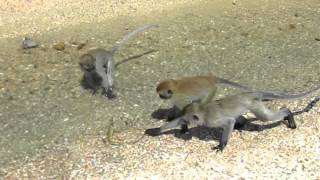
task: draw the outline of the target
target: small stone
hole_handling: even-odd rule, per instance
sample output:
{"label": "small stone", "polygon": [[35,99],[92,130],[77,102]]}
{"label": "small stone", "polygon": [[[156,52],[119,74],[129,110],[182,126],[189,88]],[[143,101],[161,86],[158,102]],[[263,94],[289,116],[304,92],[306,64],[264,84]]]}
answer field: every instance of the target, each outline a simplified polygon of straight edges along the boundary
{"label": "small stone", "polygon": [[80,43],[79,45],[78,43],[77,49],[79,50],[83,48],[85,45],[86,47],[86,43]]}
{"label": "small stone", "polygon": [[22,44],[22,48],[25,49],[35,48],[39,45],[37,43],[33,41],[30,37],[24,37],[23,40]]}
{"label": "small stone", "polygon": [[244,32],[240,33],[241,36],[247,37],[249,34],[250,33]]}
{"label": "small stone", "polygon": [[60,42],[58,43],[53,45],[53,48],[59,51],[63,51],[65,48],[65,43],[64,42]]}
{"label": "small stone", "polygon": [[289,24],[289,29],[296,29],[296,25],[294,24]]}
{"label": "small stone", "polygon": [[72,46],[77,48],[79,50],[83,48],[83,47],[87,45],[88,41],[87,40],[85,41],[80,42],[76,41],[73,41],[71,44]]}

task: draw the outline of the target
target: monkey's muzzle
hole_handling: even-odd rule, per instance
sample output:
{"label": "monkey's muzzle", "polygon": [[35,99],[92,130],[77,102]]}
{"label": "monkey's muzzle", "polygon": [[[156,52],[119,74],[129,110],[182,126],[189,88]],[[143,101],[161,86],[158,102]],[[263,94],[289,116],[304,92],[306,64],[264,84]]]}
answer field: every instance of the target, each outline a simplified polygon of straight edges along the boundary
{"label": "monkey's muzzle", "polygon": [[159,93],[159,97],[162,99],[170,99],[170,97],[160,94]]}

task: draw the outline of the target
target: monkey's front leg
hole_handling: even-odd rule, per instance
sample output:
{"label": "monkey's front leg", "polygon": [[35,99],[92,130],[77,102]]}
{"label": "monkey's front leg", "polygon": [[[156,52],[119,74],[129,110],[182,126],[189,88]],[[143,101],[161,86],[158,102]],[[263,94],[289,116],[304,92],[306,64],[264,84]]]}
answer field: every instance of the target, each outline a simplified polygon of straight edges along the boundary
{"label": "monkey's front leg", "polygon": [[88,89],[93,93],[91,94],[95,95],[100,87],[102,82],[102,78],[94,71],[85,71],[85,72],[81,81],[81,85],[86,89]]}
{"label": "monkey's front leg", "polygon": [[103,90],[102,94],[105,96],[109,99],[115,99],[117,97],[113,90],[114,89],[109,87],[106,89],[107,88],[103,88]]}
{"label": "monkey's front leg", "polygon": [[222,128],[222,134],[219,140],[219,145],[215,147],[213,147],[213,150],[220,151],[222,152],[225,147],[226,146],[229,139],[233,130],[236,120],[234,119],[226,119],[224,120],[218,120],[221,121],[223,123]]}
{"label": "monkey's front leg", "polygon": [[152,136],[157,136],[166,131],[167,130],[177,128],[179,127],[180,129],[182,124],[183,125],[185,123],[183,119],[179,118],[177,118],[174,120],[169,122],[158,128],[154,128],[148,129],[145,131],[145,134]]}
{"label": "monkey's front leg", "polygon": [[111,56],[108,60],[106,65],[104,65],[106,75],[106,79],[104,83],[104,94],[108,99],[112,99],[116,98],[116,94],[114,92],[114,73],[115,73],[114,69],[113,60]]}
{"label": "monkey's front leg", "polygon": [[[179,108],[175,105],[176,106],[173,106],[170,110],[168,114],[167,120],[170,121],[171,121],[177,118],[181,117],[182,113],[181,109]],[[183,134],[187,134],[189,131],[187,123],[183,123],[181,126],[181,128],[180,133]]]}

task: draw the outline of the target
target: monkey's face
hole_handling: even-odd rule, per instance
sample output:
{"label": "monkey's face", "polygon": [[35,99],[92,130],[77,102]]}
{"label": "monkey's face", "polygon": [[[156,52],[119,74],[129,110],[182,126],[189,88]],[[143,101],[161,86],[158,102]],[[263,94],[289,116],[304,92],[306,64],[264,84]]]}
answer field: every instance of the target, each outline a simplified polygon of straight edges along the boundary
{"label": "monkey's face", "polygon": [[200,106],[199,103],[193,103],[185,107],[183,111],[183,115],[182,119],[188,124],[188,126],[192,127],[201,126],[205,125],[204,117],[200,110]]}
{"label": "monkey's face", "polygon": [[95,66],[94,64],[95,60],[93,56],[92,58],[92,56],[88,54],[85,54],[81,56],[80,59],[79,64],[82,70],[90,72],[95,70]]}
{"label": "monkey's face", "polygon": [[166,80],[161,82],[160,82],[156,89],[156,90],[158,94],[161,99],[168,99],[172,98],[173,94],[174,96],[174,91],[176,84],[174,80]]}

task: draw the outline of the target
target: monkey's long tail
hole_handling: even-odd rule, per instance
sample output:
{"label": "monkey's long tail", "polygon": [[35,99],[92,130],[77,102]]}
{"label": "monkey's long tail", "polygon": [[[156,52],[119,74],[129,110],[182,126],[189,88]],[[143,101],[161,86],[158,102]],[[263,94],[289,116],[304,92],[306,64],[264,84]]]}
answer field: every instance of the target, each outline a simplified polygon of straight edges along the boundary
{"label": "monkey's long tail", "polygon": [[308,112],[316,105],[316,103],[320,101],[320,96],[315,97],[312,101],[310,101],[306,107],[304,109],[294,112],[293,113],[294,117],[296,115],[299,115],[303,113]]}
{"label": "monkey's long tail", "polygon": [[150,28],[157,27],[159,27],[159,25],[147,25],[143,26],[131,32],[125,36],[124,37],[121,41],[118,42],[112,47],[111,52],[112,55],[117,51],[122,48],[125,43],[132,37],[137,34],[142,32]]}
{"label": "monkey's long tail", "polygon": [[277,100],[275,99],[282,100],[289,100],[300,99],[305,97],[320,90],[320,86],[317,86],[317,87],[313,89],[306,92],[305,92],[298,94],[288,94],[272,92],[258,91],[247,92],[247,94],[252,96],[257,97],[263,100]]}
{"label": "monkey's long tail", "polygon": [[320,90],[320,86],[318,86],[315,88],[306,92],[298,94],[287,94],[269,91],[267,91],[255,90],[249,87],[230,81],[226,79],[220,78],[218,78],[218,83],[228,85],[232,87],[240,89],[247,92],[247,93],[260,98],[263,100],[285,99],[299,99],[307,96],[315,92]]}

